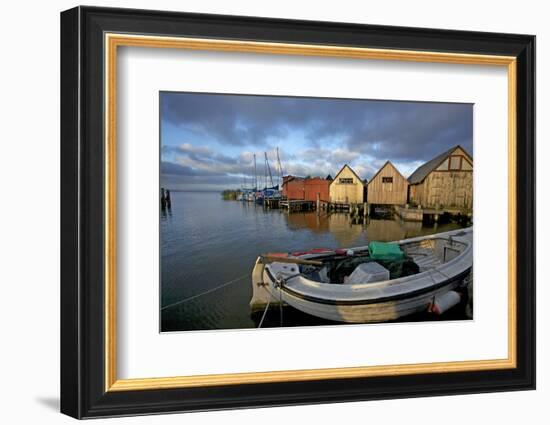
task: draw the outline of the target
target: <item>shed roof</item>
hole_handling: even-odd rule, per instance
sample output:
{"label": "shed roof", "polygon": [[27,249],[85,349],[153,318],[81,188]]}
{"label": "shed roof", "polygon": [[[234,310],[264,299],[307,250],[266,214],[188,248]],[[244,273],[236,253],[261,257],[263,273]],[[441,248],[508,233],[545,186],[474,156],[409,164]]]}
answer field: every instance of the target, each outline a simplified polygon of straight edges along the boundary
{"label": "shed roof", "polygon": [[419,167],[409,176],[408,180],[410,184],[414,184],[421,183],[426,177],[429,174],[435,169],[450,155],[457,149],[461,149],[471,161],[473,159],[463,147],[459,145],[457,145],[437,156]]}
{"label": "shed roof", "polygon": [[305,178],[291,175],[287,175],[289,176],[283,176],[283,185],[292,181],[301,181],[305,180]]}

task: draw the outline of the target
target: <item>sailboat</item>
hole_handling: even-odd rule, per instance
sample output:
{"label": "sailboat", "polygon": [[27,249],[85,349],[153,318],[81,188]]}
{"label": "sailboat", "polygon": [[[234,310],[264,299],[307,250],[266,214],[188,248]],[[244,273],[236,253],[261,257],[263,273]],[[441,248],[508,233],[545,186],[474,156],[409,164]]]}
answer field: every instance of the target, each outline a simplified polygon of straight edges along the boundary
{"label": "sailboat", "polygon": [[[270,165],[269,164],[269,160],[266,152],[264,152],[265,162],[264,161],[265,178],[264,183],[265,181],[264,189],[257,192],[256,203],[263,204],[266,199],[279,199],[280,195],[279,186],[273,184],[273,178]],[[268,176],[270,185],[268,187]]]}
{"label": "sailboat", "polygon": [[256,163],[256,157],[255,153],[253,157],[254,169],[254,179],[253,186],[250,188],[243,187],[242,192],[241,200],[247,202],[254,202],[256,201],[257,193],[257,184]]}
{"label": "sailboat", "polygon": [[[264,152],[265,162],[264,161],[265,178],[264,182],[265,182],[264,188],[258,192],[258,196],[255,202],[263,203],[265,199],[281,199],[281,193],[279,184],[273,184],[273,175],[271,172],[271,168],[269,164],[269,160],[267,156],[267,152]],[[279,175],[281,172],[281,161],[279,157],[279,148],[277,148],[277,160],[279,171]],[[268,187],[268,176],[270,185]]]}

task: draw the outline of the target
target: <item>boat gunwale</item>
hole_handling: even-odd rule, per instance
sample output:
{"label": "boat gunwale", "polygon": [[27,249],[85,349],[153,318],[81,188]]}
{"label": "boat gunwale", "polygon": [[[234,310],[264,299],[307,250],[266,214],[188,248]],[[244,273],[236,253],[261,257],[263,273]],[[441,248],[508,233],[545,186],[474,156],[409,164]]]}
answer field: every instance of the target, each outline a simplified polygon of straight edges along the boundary
{"label": "boat gunwale", "polygon": [[[348,288],[349,289],[361,289],[366,288],[379,289],[388,286],[398,285],[412,280],[426,277],[429,273],[433,273],[434,271],[439,272],[444,275],[443,270],[451,267],[463,259],[463,258],[472,248],[470,243],[455,240],[454,242],[459,242],[465,245],[465,249],[457,256],[451,260],[438,266],[433,269],[420,272],[413,275],[405,276],[399,278],[386,280],[377,282],[357,284],[351,285],[346,285],[334,282],[321,282],[310,279],[300,274],[288,278],[288,281],[300,277],[309,282],[313,282],[317,285],[335,286]],[[314,254],[310,257],[308,253],[308,259],[321,258],[321,256]],[[270,270],[269,265],[266,265],[266,270]],[[300,256],[299,258],[305,258],[305,256]],[[270,273],[275,280],[277,279]],[[358,288],[360,284],[363,287]]]}
{"label": "boat gunwale", "polygon": [[[394,295],[384,296],[376,298],[360,299],[343,299],[339,300],[316,297],[299,292],[287,286],[277,288],[290,295],[304,300],[321,304],[334,305],[363,305],[383,303],[393,301],[397,301],[410,298],[439,289],[456,281],[463,280],[471,272],[471,267],[468,267],[467,269],[447,279],[441,281],[432,285],[423,287],[413,291],[399,293]],[[268,268],[265,271],[273,282],[277,281]]]}

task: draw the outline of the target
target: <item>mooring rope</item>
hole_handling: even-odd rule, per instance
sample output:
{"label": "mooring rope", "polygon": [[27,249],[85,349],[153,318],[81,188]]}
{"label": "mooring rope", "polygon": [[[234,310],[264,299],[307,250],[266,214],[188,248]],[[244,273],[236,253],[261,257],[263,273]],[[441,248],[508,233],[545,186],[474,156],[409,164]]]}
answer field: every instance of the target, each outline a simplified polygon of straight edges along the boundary
{"label": "mooring rope", "polygon": [[[282,285],[278,288],[279,290],[279,303],[280,321],[280,325],[282,328],[283,324],[283,314],[282,295],[282,289],[283,285]],[[284,279],[283,282],[285,282]]]}
{"label": "mooring rope", "polygon": [[176,302],[169,304],[165,306],[161,307],[161,311],[184,303],[216,291],[231,284],[238,282],[249,276],[249,274],[245,274],[237,278],[224,283],[214,288],[210,289],[206,291],[192,296]]}
{"label": "mooring rope", "polygon": [[271,299],[268,299],[268,302],[265,309],[261,319],[258,326],[258,329],[261,328],[262,325],[267,313],[270,303]]}

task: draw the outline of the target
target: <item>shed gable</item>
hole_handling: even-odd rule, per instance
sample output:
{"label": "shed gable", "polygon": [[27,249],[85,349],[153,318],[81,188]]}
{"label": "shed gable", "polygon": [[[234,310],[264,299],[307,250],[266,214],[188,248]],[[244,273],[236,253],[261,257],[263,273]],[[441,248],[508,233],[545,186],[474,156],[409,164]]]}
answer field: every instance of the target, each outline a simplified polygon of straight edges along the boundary
{"label": "shed gable", "polygon": [[449,154],[444,160],[434,171],[473,171],[473,166],[469,156],[462,148],[458,147],[454,151]]}
{"label": "shed gable", "polygon": [[346,164],[342,168],[331,182],[331,185],[336,184],[355,184],[359,183],[363,184],[363,180],[356,174],[350,166]]}
{"label": "shed gable", "polygon": [[367,198],[369,203],[373,204],[388,205],[394,205],[405,204],[407,200],[407,196],[408,182],[391,162],[387,161],[377,172],[370,181],[368,185]]}
{"label": "shed gable", "polygon": [[365,184],[361,178],[346,164],[342,168],[336,175],[334,179],[330,183],[330,202],[350,204],[362,203],[364,199],[364,192]]}
{"label": "shed gable", "polygon": [[473,161],[471,156],[460,146],[456,146],[437,156],[419,167],[409,176],[408,180],[411,185],[414,185],[422,183],[428,175],[435,171],[473,171]]}

